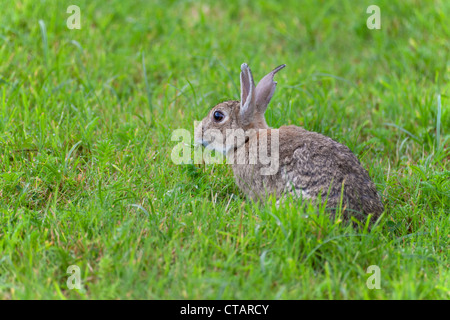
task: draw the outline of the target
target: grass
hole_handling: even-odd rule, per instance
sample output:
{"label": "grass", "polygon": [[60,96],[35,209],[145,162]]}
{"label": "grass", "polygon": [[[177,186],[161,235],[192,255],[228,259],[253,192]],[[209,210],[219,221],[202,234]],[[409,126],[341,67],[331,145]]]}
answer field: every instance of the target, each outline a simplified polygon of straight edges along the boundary
{"label": "grass", "polygon": [[[0,45],[0,299],[426,299],[450,299],[450,173],[449,169],[450,85],[449,1],[304,1],[246,1],[238,2],[180,1],[46,1],[1,1]],[[384,200],[386,211],[380,223],[369,232],[366,228],[355,229],[328,218],[321,208],[300,207],[294,202],[277,209],[270,198],[263,207],[247,202],[234,183],[231,167],[223,165],[173,165],[169,154],[177,142],[170,139],[174,129],[183,128],[193,131],[193,121],[202,119],[210,107],[225,99],[239,99],[239,65],[248,62],[257,80],[279,63],[288,64],[277,76],[278,87],[267,113],[269,126],[293,124],[327,135],[351,148],[369,172]],[[367,7],[375,3],[381,8],[381,30],[366,29]],[[66,8],[74,3],[81,8],[81,30],[68,30]],[[66,283],[70,264],[81,268],[82,289],[69,291]],[[381,268],[381,289],[368,289],[366,269],[373,264]]]}

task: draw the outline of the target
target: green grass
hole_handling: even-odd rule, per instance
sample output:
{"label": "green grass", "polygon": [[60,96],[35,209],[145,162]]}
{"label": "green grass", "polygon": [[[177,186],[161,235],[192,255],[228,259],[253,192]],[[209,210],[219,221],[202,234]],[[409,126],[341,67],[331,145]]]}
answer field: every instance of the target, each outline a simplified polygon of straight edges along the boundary
{"label": "green grass", "polygon": [[[438,1],[243,1],[239,3],[197,1],[0,1],[0,253],[0,299],[117,299],[143,298],[156,299],[450,299],[450,155],[449,146],[450,108],[450,1]],[[294,202],[277,209],[270,199],[261,207],[248,202],[235,186],[231,168],[224,165],[193,166],[173,164],[169,155],[177,142],[170,139],[174,128],[193,129],[193,121],[202,119],[208,110],[219,101],[238,98],[240,63],[248,62],[257,80],[281,62],[288,66],[277,75],[278,87],[267,113],[269,126],[293,124],[325,134],[350,147],[368,170],[384,199],[386,211],[380,223],[370,231],[353,228],[329,219],[323,210],[312,207],[301,209]],[[366,7],[375,3],[381,8],[382,30],[368,30]],[[79,265],[83,284],[81,290],[69,290],[66,284],[68,266]],[[68,30],[66,8],[74,3],[81,8],[81,30]],[[366,285],[369,265],[381,267],[381,289],[369,290]]]}

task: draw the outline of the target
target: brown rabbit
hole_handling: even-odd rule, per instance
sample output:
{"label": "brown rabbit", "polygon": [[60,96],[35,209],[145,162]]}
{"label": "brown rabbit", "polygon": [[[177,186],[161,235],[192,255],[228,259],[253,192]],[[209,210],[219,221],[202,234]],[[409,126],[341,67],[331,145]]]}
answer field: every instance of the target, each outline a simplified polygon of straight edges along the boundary
{"label": "brown rabbit", "polygon": [[[368,214],[373,214],[372,222],[378,218],[384,210],[383,205],[374,185],[367,172],[349,148],[323,135],[295,126],[284,126],[278,129],[270,129],[265,120],[264,114],[278,84],[273,81],[274,74],[286,66],[281,65],[268,74],[255,86],[250,68],[244,62],[241,66],[241,101],[227,101],[216,105],[202,121],[200,126],[196,129],[196,141],[211,149],[222,152],[227,156],[227,160],[232,159],[232,166],[237,185],[249,197],[254,200],[261,200],[270,195],[275,195],[279,202],[287,193],[315,201],[319,199],[331,210],[333,218],[337,209],[341,208],[347,221],[352,215],[363,222]],[[257,154],[256,147],[266,149],[266,157]],[[226,143],[217,138],[218,134],[226,138]],[[269,168],[267,159],[270,155],[272,161]],[[215,132],[215,135],[207,135],[208,131]],[[236,132],[241,133],[241,140]]]}

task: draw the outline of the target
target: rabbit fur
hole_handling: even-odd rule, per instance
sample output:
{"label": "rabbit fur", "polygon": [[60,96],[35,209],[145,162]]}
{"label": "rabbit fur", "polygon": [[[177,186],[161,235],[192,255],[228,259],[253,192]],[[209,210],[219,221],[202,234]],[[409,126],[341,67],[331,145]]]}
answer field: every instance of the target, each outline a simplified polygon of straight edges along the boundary
{"label": "rabbit fur", "polygon": [[[270,72],[255,86],[250,68],[244,63],[241,67],[241,101],[225,101],[215,106],[201,122],[195,134],[196,142],[229,156],[233,152],[234,159],[232,167],[237,185],[244,194],[255,201],[262,200],[273,194],[281,202],[287,194],[315,201],[320,200],[334,217],[338,209],[342,210],[344,219],[348,220],[353,216],[363,222],[370,213],[374,222],[384,210],[381,199],[368,173],[348,147],[318,133],[309,131],[297,126],[283,126],[278,129],[272,129],[267,125],[264,114],[278,84],[273,81],[274,75],[286,65],[281,65]],[[271,156],[276,149],[277,168],[269,174],[263,174],[262,169],[267,168],[268,164],[261,161],[250,161],[255,146],[267,146],[267,154]],[[245,135],[245,139],[235,142],[232,132],[240,129]],[[222,135],[225,139],[213,139],[206,134],[207,130],[214,130]],[[272,141],[277,148],[270,148]],[[227,144],[223,143],[226,138]]]}

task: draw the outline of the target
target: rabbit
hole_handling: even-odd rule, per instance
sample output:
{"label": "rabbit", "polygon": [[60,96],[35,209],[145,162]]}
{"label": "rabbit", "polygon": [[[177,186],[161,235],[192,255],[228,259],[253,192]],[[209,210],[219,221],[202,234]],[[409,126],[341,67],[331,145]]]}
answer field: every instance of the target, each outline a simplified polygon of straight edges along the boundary
{"label": "rabbit", "polygon": [[[278,206],[288,194],[313,201],[319,200],[330,212],[333,218],[338,210],[342,210],[344,220],[349,222],[351,215],[364,222],[368,215],[372,215],[371,224],[384,212],[383,204],[374,184],[371,180],[368,173],[348,147],[318,133],[309,131],[293,125],[272,129],[267,125],[264,114],[273,95],[277,84],[273,79],[276,73],[287,66],[283,64],[277,67],[268,74],[255,86],[251,70],[247,64],[243,62],[240,75],[241,101],[225,101],[214,106],[195,130],[195,142],[223,154],[228,158],[232,154],[235,158],[231,165],[239,189],[253,201],[262,201],[271,195],[275,195]],[[256,149],[252,145],[267,147],[271,153],[276,154],[277,166],[270,175],[260,170],[268,166],[260,161],[250,161],[258,157],[254,155]],[[227,144],[215,137],[208,137],[207,131],[215,131],[227,139]],[[230,135],[237,130],[244,132],[245,138],[234,143],[235,139]],[[276,148],[269,148],[273,141]]]}

